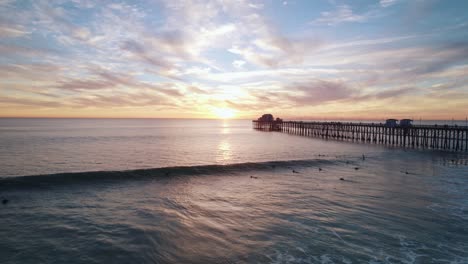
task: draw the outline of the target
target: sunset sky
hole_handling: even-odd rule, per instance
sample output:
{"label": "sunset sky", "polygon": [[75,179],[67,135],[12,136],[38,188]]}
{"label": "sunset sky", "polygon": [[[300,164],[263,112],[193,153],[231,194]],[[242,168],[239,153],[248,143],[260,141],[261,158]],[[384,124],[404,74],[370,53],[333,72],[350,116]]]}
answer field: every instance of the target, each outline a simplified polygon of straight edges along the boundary
{"label": "sunset sky", "polygon": [[239,0],[199,1],[151,0],[129,1],[93,1],[89,0],[57,1],[22,1],[0,0],[0,117],[112,117],[217,118],[221,117],[252,118],[268,112],[286,118],[299,119],[318,118],[357,119],[382,118],[465,119],[468,113],[468,1],[401,0],[361,1],[297,1],[249,1]]}

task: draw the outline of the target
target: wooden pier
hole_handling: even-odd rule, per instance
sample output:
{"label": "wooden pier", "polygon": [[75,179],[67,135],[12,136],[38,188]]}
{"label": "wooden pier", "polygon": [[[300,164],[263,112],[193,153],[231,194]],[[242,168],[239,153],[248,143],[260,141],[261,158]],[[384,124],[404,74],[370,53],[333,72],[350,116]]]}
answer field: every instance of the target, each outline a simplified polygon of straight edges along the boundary
{"label": "wooden pier", "polygon": [[277,131],[291,134],[328,139],[351,141],[367,143],[382,144],[396,146],[454,151],[468,151],[468,126],[430,125],[395,126],[391,127],[381,123],[377,124],[373,123],[324,122],[280,121],[267,121],[253,120],[253,128],[258,130],[271,131]]}

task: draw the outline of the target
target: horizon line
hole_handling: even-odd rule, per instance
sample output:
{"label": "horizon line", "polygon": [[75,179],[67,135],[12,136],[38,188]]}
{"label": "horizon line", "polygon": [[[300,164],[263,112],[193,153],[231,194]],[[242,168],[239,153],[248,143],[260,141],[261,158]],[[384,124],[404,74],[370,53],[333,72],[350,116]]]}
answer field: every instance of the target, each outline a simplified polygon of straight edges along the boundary
{"label": "horizon line", "polygon": [[[168,119],[191,120],[257,120],[257,118],[212,118],[208,117],[204,118],[196,117],[64,117],[58,117],[36,116],[0,116],[0,119]],[[354,117],[346,118],[320,117],[321,118],[307,117],[300,118],[298,117],[290,117],[288,118],[281,118],[285,121],[300,121],[302,120],[306,121],[310,120],[317,121],[323,120],[324,121],[331,120],[338,121],[343,120],[362,121],[382,121],[390,118],[358,118]],[[448,119],[413,119],[412,118],[413,122],[422,121],[467,121],[468,117],[465,119],[456,119],[452,118]]]}

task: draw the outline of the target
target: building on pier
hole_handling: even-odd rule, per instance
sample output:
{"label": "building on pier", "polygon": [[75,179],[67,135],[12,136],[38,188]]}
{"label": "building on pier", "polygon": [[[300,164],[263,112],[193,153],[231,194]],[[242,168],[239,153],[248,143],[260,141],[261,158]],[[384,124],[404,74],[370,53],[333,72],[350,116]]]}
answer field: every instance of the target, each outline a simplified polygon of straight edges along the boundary
{"label": "building on pier", "polygon": [[274,120],[274,118],[272,114],[263,114],[259,119],[258,117],[258,121],[265,122],[273,122]]}
{"label": "building on pier", "polygon": [[414,120],[408,119],[403,119],[401,120],[400,121],[400,126],[403,127],[408,127],[412,126],[412,121]]}
{"label": "building on pier", "polygon": [[399,120],[395,119],[387,119],[385,123],[385,126],[388,127],[396,127],[398,125],[397,122]]}
{"label": "building on pier", "polygon": [[256,120],[256,129],[272,131],[280,131],[281,129],[281,125],[283,121],[282,119],[277,117],[275,120],[274,117],[272,114],[264,114]]}

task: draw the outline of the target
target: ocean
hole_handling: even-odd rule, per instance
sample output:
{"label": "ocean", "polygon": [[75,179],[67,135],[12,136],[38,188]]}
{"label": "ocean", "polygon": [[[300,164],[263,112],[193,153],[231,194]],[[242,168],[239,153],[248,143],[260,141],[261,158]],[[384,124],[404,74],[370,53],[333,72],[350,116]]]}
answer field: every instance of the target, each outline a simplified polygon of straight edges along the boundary
{"label": "ocean", "polygon": [[114,119],[0,119],[0,220],[0,263],[468,263],[468,153],[413,149],[319,139],[275,132],[255,131],[248,120]]}

